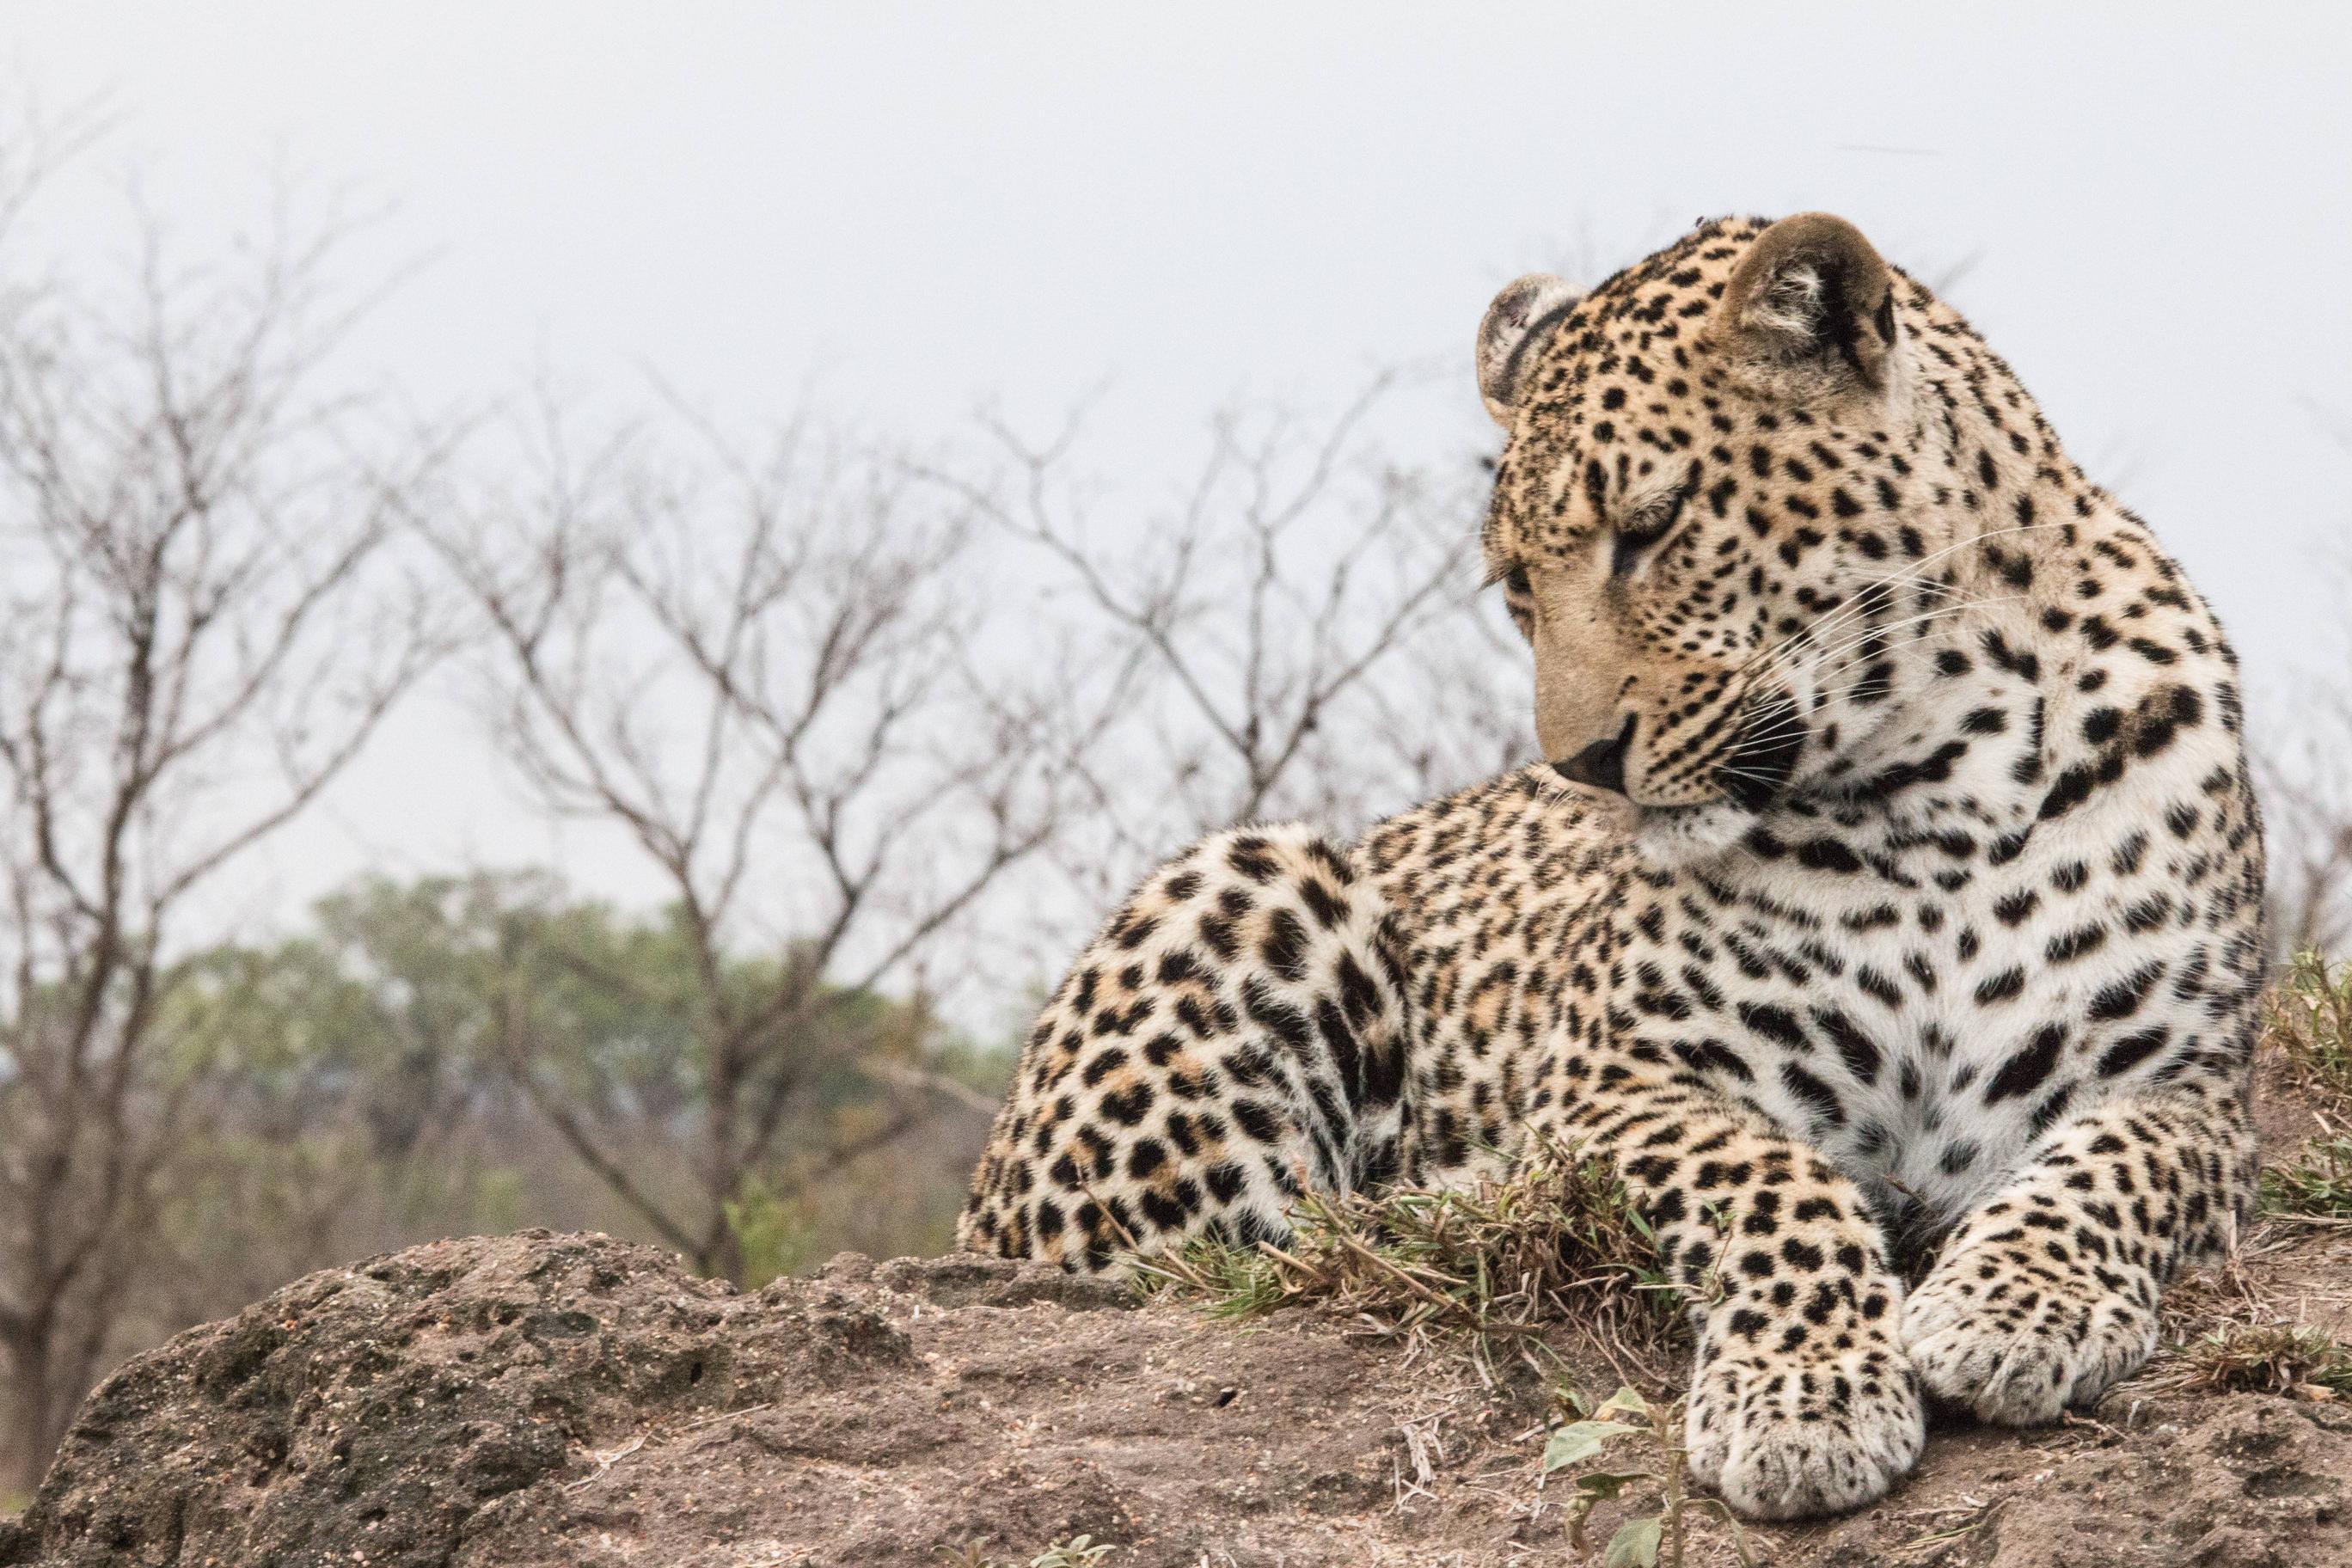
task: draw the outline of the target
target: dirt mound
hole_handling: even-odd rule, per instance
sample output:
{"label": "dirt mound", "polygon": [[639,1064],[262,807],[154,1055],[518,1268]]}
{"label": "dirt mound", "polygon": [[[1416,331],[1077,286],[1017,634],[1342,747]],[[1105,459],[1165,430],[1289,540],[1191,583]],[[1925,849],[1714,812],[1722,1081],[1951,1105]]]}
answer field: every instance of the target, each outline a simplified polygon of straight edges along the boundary
{"label": "dirt mound", "polygon": [[[1102,1568],[1575,1563],[1561,1536],[1570,1487],[1538,1482],[1545,1405],[1541,1386],[1484,1388],[1458,1357],[1412,1355],[1303,1311],[1235,1328],[1171,1300],[1139,1305],[1122,1289],[988,1260],[836,1260],[821,1275],[745,1294],[688,1276],[665,1254],[604,1238],[540,1234],[435,1244],[307,1278],[229,1321],[197,1329],[128,1365],[90,1399],[32,1510],[0,1533],[0,1564],[322,1564],[770,1568],[1021,1561],[1081,1535],[1117,1546]],[[2352,1568],[2352,1411],[2344,1403],[2172,1392],[2148,1381],[2116,1391],[2090,1419],[2037,1433],[1941,1429],[1918,1473],[1885,1503],[1846,1521],[1748,1532],[1759,1561],[1811,1568],[1894,1563],[1905,1568]],[[2284,1245],[2253,1266],[2341,1282],[2352,1240],[2337,1230]],[[1727,1537],[1710,1523],[1694,1536],[1693,1566],[1735,1562]],[[1620,1517],[1611,1503],[1595,1518],[1599,1541]],[[1592,1366],[1587,1387],[1614,1386],[1610,1368]]]}

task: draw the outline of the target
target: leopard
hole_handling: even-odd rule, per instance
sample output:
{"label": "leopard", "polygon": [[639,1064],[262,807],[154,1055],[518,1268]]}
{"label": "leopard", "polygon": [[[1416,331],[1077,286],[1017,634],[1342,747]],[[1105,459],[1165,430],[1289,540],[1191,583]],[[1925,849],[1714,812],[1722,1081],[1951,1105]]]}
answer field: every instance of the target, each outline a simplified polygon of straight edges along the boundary
{"label": "leopard", "polygon": [[1841,217],[1716,218],[1590,289],[1530,274],[1495,297],[1474,340],[1478,395],[1504,437],[1476,547],[1486,579],[1531,651],[1538,762],[1382,821],[1352,843],[1303,824],[1244,825],[1210,835],[1150,874],[1085,949],[1026,1038],[958,1227],[964,1247],[1104,1274],[1200,1237],[1284,1245],[1303,1195],[1459,1185],[1565,1146],[1609,1162],[1696,1333],[1684,1430],[1691,1476],[1751,1519],[1832,1515],[1883,1498],[1919,1459],[1930,1413],[2027,1427],[2089,1405],[2147,1362],[2168,1285],[2231,1245],[2252,1192],[2252,1065],[2265,963],[2263,838],[2245,750],[2238,663],[2213,613],[2142,520],[2084,474],[2011,368],[1959,313]]}

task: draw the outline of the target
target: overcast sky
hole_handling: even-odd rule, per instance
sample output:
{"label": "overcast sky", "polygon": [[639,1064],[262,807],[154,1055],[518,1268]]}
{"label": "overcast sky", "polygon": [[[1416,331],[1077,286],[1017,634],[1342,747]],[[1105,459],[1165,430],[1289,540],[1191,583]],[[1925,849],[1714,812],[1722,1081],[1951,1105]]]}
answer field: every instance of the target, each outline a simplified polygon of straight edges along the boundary
{"label": "overcast sky", "polygon": [[[2261,695],[2344,658],[2346,577],[2314,571],[2352,527],[2352,6],[1994,5],[980,5],[482,3],[14,4],[0,14],[7,79],[56,107],[102,97],[120,122],[52,226],[99,256],[131,178],[196,249],[252,223],[273,166],[393,209],[354,266],[425,261],[355,346],[361,366],[426,405],[490,400],[542,368],[594,385],[659,372],[698,403],[751,420],[809,401],[915,443],[956,439],[982,399],[1041,422],[1107,383],[1091,461],[1150,485],[1196,457],[1205,412],[1240,394],[1330,406],[1383,363],[1436,363],[1451,372],[1406,438],[1437,452],[1485,438],[1467,366],[1471,331],[1493,290],[1523,269],[1622,265],[1707,214],[1830,208],[1857,221],[1891,258],[1949,289],[2039,397],[2079,460],[2145,514],[2222,611]],[[562,857],[585,884],[623,894],[647,887],[609,847],[535,838],[446,704],[411,711],[252,886],[280,914],[348,872]]]}

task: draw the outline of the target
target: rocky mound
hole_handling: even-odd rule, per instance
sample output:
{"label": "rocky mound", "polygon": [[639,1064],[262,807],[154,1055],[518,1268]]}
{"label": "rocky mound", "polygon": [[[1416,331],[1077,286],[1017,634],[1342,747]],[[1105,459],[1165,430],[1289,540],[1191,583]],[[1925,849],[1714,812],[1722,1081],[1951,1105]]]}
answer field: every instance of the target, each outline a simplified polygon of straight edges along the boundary
{"label": "rocky mound", "polygon": [[[1102,1568],[1575,1563],[1562,1538],[1569,1487],[1539,1482],[1544,1404],[1538,1387],[1486,1389],[1456,1357],[1413,1355],[1304,1311],[1234,1328],[1174,1301],[1139,1304],[1122,1289],[987,1260],[836,1260],[821,1275],[745,1294],[687,1275],[666,1254],[599,1237],[540,1235],[438,1243],[316,1275],[131,1363],[90,1399],[29,1512],[0,1531],[0,1563],[68,1566],[318,1564],[751,1568],[1022,1562],[1081,1535],[1113,1547]],[[2168,1391],[2159,1379],[2117,1391],[2090,1419],[2036,1433],[1939,1430],[1917,1475],[1883,1505],[1842,1521],[1748,1532],[1758,1560],[1778,1564],[1976,1568],[2321,1568],[2351,1563],[2352,1409],[2338,1402]],[[2343,1281],[2352,1237],[2322,1231],[2262,1262]],[[1728,1537],[1709,1524],[1694,1535],[1693,1566],[1736,1562]]]}

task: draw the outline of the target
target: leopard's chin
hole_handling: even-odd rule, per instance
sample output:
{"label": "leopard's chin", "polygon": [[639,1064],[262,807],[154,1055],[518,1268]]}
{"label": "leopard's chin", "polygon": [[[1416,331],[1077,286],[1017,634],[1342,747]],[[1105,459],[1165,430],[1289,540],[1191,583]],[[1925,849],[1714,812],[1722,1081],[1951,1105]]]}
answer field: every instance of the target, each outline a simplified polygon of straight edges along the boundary
{"label": "leopard's chin", "polygon": [[1728,800],[1709,803],[1676,805],[1634,805],[1632,840],[1645,859],[1664,869],[1700,864],[1720,858],[1746,837],[1755,822],[1755,812]]}

